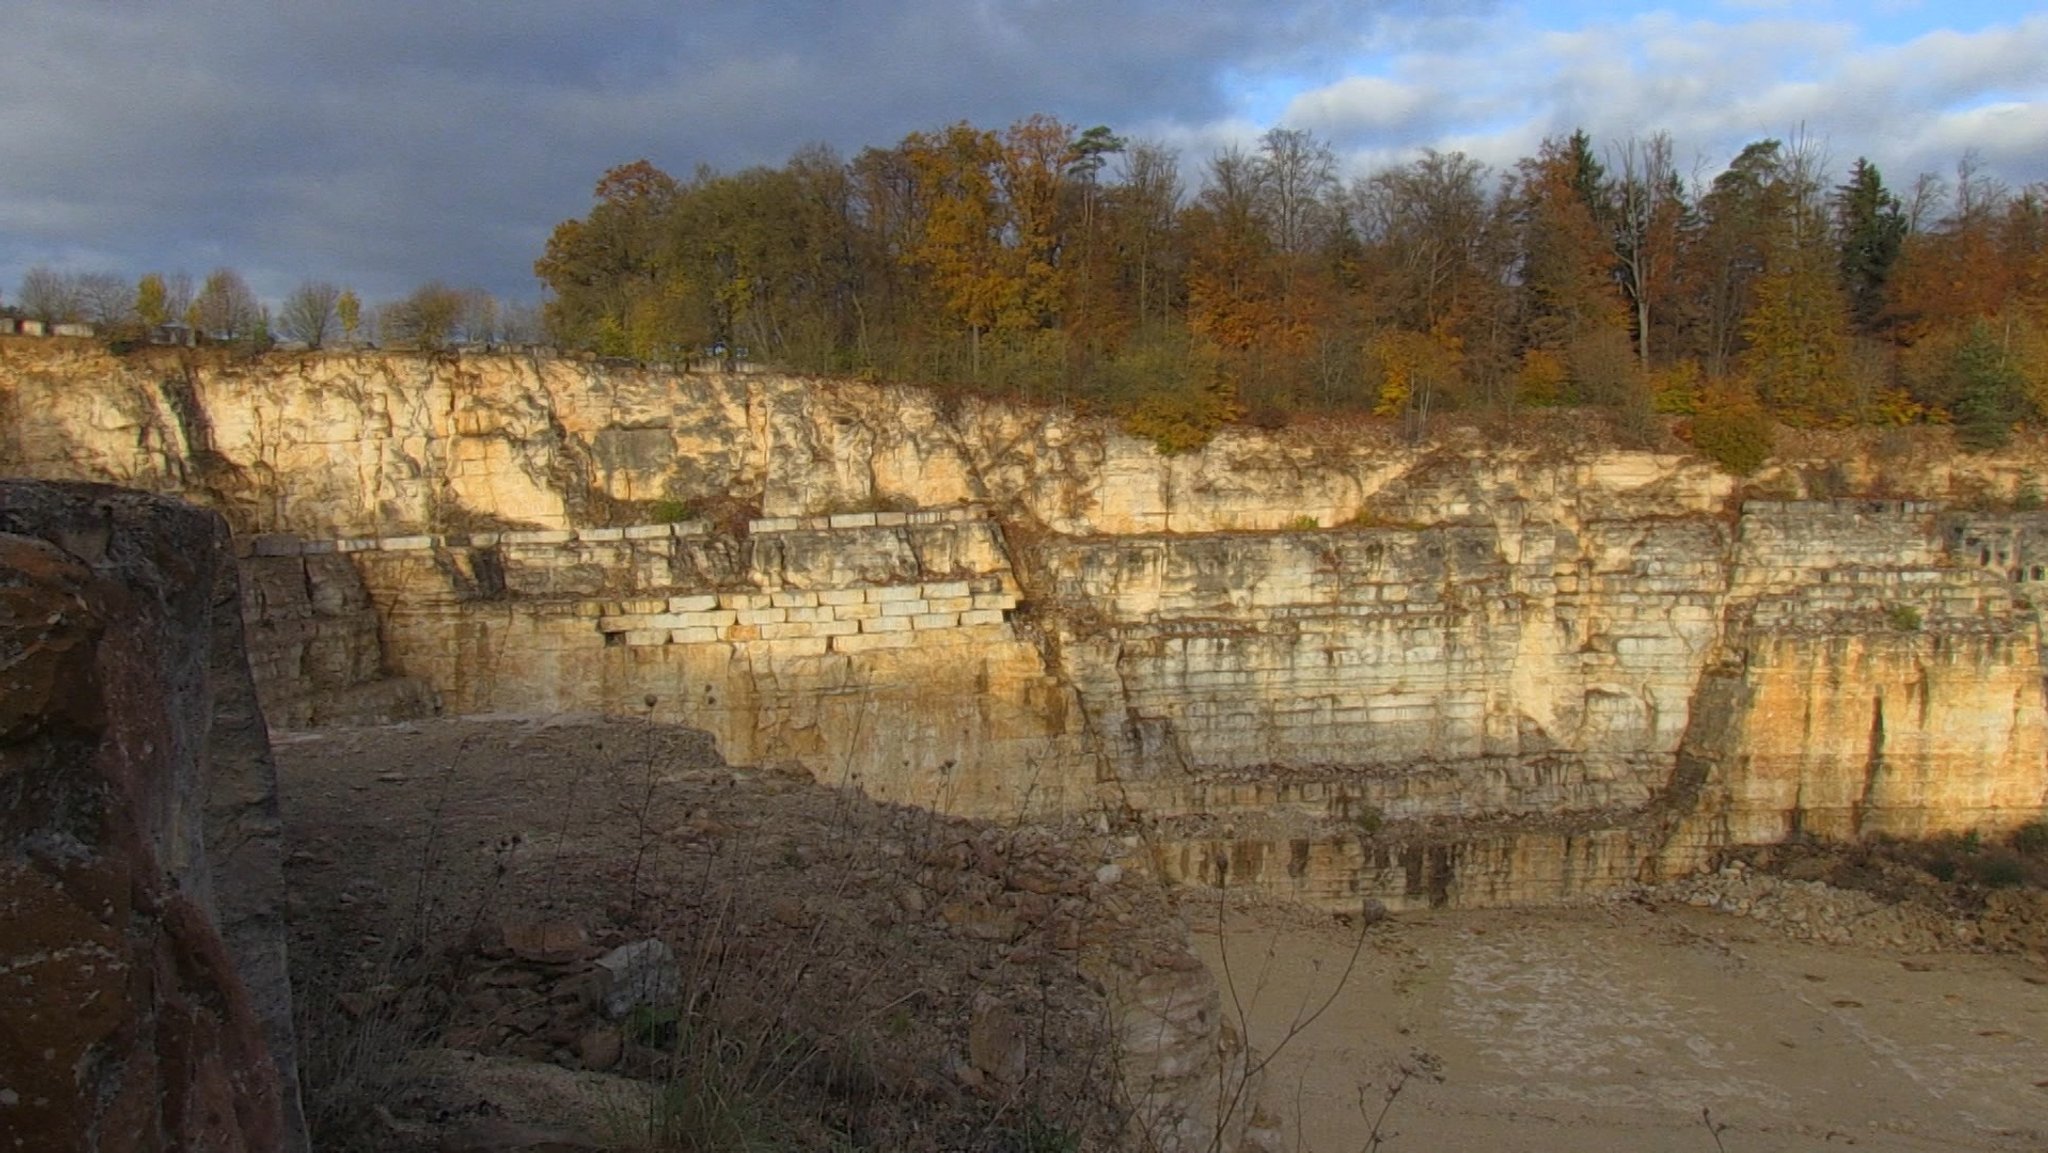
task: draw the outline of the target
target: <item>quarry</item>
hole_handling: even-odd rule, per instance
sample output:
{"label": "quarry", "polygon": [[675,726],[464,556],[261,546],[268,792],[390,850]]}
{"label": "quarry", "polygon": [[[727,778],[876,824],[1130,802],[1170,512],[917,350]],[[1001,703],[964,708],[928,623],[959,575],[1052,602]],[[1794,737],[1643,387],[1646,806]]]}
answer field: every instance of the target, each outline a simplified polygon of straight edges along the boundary
{"label": "quarry", "polygon": [[[232,1148],[307,1147],[289,1058],[266,1081],[256,1053],[308,1053],[306,987],[353,999],[321,1031],[402,1005],[434,1020],[446,1091],[351,1131],[369,1148],[622,1148],[591,1085],[477,1089],[516,1064],[621,1082],[689,1029],[595,1009],[577,983],[645,940],[702,960],[707,942],[746,942],[717,995],[788,1008],[811,1093],[849,1106],[827,1128],[888,1148],[1595,1148],[1809,1148],[1843,1135],[1876,1149],[2038,1148],[2048,1128],[2048,906],[2027,886],[1923,902],[1864,847],[1897,843],[1999,844],[2048,817],[2042,442],[1968,455],[1932,434],[1792,437],[1757,475],[1733,478],[1671,440],[1640,448],[1574,424],[1235,428],[1176,456],[1088,415],[892,385],[522,355],[109,353],[84,341],[0,341],[0,473],[14,652],[1,715],[23,846],[97,804],[162,866],[144,904],[206,913],[224,943],[128,941],[132,967],[218,974],[181,956],[226,948],[248,990],[186,997],[214,1009],[182,1068],[220,1069],[176,1124],[236,1114]],[[114,1134],[122,1077],[83,1088],[50,1072],[39,1125]],[[84,925],[98,890],[22,848],[5,882],[14,910],[63,889]],[[809,956],[843,983],[743,990],[731,975]],[[103,1073],[152,1045],[113,1021],[82,1045]],[[87,801],[51,801],[69,756],[109,774]],[[914,1133],[879,1118],[906,1100],[943,1118]],[[89,995],[41,943],[42,980]],[[159,758],[200,784],[137,786]],[[130,999],[171,1020],[169,979]],[[949,973],[900,988],[881,978],[926,962]],[[293,1039],[286,938],[302,1010]]]}

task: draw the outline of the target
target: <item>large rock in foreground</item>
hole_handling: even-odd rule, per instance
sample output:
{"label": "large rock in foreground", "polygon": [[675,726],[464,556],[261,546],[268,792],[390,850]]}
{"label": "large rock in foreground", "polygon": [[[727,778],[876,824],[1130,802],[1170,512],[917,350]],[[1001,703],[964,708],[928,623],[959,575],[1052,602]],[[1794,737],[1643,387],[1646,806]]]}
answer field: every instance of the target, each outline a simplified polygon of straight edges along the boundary
{"label": "large rock in foreground", "polygon": [[236,572],[227,527],[220,517],[176,501],[99,486],[0,480],[0,1148],[121,1151],[303,1149],[306,1145],[294,1070],[274,766],[243,649]]}

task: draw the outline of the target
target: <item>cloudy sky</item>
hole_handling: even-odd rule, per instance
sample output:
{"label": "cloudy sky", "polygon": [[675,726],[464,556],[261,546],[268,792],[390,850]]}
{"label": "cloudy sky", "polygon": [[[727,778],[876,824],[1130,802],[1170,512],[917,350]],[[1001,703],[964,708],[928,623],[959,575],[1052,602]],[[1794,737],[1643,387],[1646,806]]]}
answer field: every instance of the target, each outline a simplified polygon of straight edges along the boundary
{"label": "cloudy sky", "polygon": [[1966,149],[2010,184],[2048,179],[2048,11],[2017,0],[1695,0],[1666,4],[1377,0],[407,0],[11,0],[0,33],[0,300],[11,299],[24,268],[203,272],[231,263],[271,300],[308,276],[340,281],[376,301],[435,278],[532,300],[531,264],[555,221],[587,211],[591,186],[607,166],[644,157],[673,173],[779,162],[810,141],[851,152],[962,118],[995,128],[1036,111],[1178,146],[1190,170],[1214,149],[1278,124],[1315,130],[1359,173],[1433,147],[1509,164],[1547,135],[1585,126],[1598,139],[1668,129],[1685,167],[1710,178],[1745,141],[1806,131],[1841,168],[1867,154],[1902,188],[1918,170],[1951,171]]}

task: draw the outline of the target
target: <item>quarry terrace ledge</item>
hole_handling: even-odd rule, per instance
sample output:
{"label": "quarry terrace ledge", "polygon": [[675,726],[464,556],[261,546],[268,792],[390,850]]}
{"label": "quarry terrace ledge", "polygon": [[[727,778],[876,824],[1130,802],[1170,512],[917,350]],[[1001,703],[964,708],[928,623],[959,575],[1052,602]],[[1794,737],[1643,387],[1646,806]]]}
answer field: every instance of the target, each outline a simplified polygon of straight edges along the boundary
{"label": "quarry terrace ledge", "polygon": [[[655,540],[710,536],[714,527],[703,519],[626,526],[552,530],[513,530],[445,535],[425,534],[310,540],[291,533],[267,533],[235,538],[237,559],[378,551],[424,551],[439,548],[486,548],[508,546]],[[918,526],[988,520],[992,513],[983,505],[964,505],[958,507],[909,511],[854,512],[800,517],[753,518],[746,523],[749,535],[812,531]]]}

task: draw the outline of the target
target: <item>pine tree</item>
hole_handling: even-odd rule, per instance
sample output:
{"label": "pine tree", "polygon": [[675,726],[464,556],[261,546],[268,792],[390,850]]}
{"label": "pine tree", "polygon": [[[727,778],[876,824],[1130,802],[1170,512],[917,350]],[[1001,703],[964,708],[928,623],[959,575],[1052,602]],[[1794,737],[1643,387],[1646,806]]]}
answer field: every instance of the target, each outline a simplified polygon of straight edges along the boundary
{"label": "pine tree", "polygon": [[1872,332],[1884,308],[1891,272],[1901,253],[1907,230],[1907,220],[1899,198],[1886,189],[1876,166],[1859,157],[1852,168],[1848,182],[1836,188],[1833,205],[1840,248],[1840,278],[1853,322],[1861,332]]}

